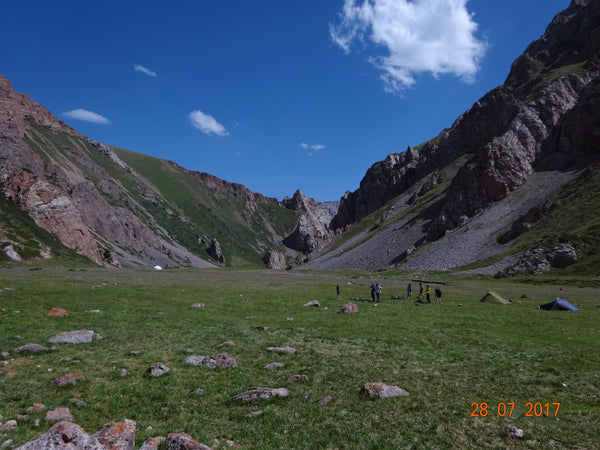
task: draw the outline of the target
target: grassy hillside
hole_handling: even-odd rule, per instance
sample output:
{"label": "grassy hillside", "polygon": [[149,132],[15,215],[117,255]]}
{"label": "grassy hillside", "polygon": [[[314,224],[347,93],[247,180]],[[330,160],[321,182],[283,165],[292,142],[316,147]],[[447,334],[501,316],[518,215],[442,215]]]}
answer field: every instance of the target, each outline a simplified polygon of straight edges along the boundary
{"label": "grassy hillside", "polygon": [[[559,285],[549,278],[537,285],[503,281],[431,277],[444,292],[442,303],[418,306],[404,300],[389,300],[390,294],[404,294],[407,279],[400,275],[373,278],[357,273],[341,274],[223,270],[129,271],[43,269],[38,271],[0,270],[0,286],[15,289],[1,291],[0,351],[8,351],[29,342],[43,344],[58,331],[90,329],[103,336],[89,344],[57,344],[57,351],[34,354],[11,354],[0,375],[0,413],[9,420],[37,402],[48,408],[69,407],[77,423],[91,433],[105,423],[129,418],[137,421],[136,448],[148,437],[171,433],[183,428],[197,441],[223,449],[227,438],[241,448],[594,448],[600,438],[597,393],[600,387],[597,371],[600,332],[597,326],[598,288]],[[6,433],[16,447],[35,438],[50,428],[41,411],[20,422],[17,430]],[[233,401],[233,396],[254,386],[287,387],[290,397],[244,404]],[[337,314],[338,307],[350,298],[368,296],[368,285],[375,280],[384,286],[384,299],[378,307],[359,302],[357,315]],[[212,355],[224,352],[237,360],[238,368],[211,369],[183,364],[190,348],[193,355]],[[358,394],[366,382],[383,382],[408,390],[409,397],[368,400]],[[576,313],[538,311],[537,306],[561,294],[582,310]],[[76,385],[56,388],[51,380],[69,372],[80,372],[86,379]],[[478,301],[489,288],[514,301],[509,305],[484,304]],[[172,370],[163,378],[153,378],[146,372],[153,362],[163,363]],[[269,353],[266,346],[296,347],[295,356]],[[509,439],[505,430],[512,425],[524,430],[524,440]],[[65,308],[71,315],[62,318],[46,316],[51,307]],[[286,364],[280,371],[266,369],[264,365],[274,361]],[[301,306],[314,298],[321,302],[320,309]],[[307,375],[308,381],[290,381],[293,374]],[[235,347],[218,348],[220,342],[235,341]],[[335,284],[341,285],[342,301],[336,299]],[[85,407],[70,403],[71,397],[85,401]],[[190,304],[204,302],[203,309],[190,310]],[[40,428],[31,426],[35,418],[43,419]],[[322,407],[319,402],[329,394],[331,401]]]}
{"label": "grassy hillside", "polygon": [[[297,213],[276,205],[258,203],[258,208],[253,212],[244,211],[244,201],[227,198],[216,198],[213,192],[190,174],[173,166],[166,161],[123,149],[114,149],[120,159],[132,168],[134,173],[125,170],[94,146],[82,139],[60,132],[55,132],[46,127],[30,123],[26,141],[45,163],[49,163],[92,182],[112,206],[130,209],[157,234],[169,241],[178,243],[204,259],[211,259],[206,251],[207,243],[215,238],[219,241],[228,266],[249,266],[262,265],[261,256],[267,248],[286,252],[280,241],[294,228],[298,217]],[[124,195],[115,196],[105,192],[99,185],[107,179],[122,188]],[[51,177],[49,181],[60,185],[61,179]]]}

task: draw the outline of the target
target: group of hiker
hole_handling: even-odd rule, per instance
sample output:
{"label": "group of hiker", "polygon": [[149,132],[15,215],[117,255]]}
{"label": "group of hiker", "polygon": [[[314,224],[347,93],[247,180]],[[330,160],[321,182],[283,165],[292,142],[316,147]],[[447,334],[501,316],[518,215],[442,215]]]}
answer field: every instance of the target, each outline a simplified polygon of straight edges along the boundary
{"label": "group of hiker", "polygon": [[[431,303],[431,287],[427,284],[424,290],[424,287],[421,281],[419,284],[419,293],[417,298],[417,302],[424,303]],[[440,288],[435,288],[434,293],[435,291],[436,302],[441,304],[442,292]],[[407,288],[407,299],[412,301],[412,288],[411,283],[408,283]],[[422,300],[425,298],[426,302]],[[425,296],[423,295],[425,292]]]}

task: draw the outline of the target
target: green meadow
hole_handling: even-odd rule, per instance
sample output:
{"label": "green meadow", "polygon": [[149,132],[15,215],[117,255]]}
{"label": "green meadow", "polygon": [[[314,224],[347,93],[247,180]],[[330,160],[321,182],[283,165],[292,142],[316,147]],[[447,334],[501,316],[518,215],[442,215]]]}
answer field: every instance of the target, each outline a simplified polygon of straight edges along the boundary
{"label": "green meadow", "polygon": [[[597,448],[600,437],[600,291],[594,280],[573,281],[545,278],[499,281],[481,277],[464,278],[439,274],[422,275],[426,282],[444,291],[442,303],[417,306],[410,300],[390,300],[390,295],[404,295],[408,280],[416,289],[419,281],[412,274],[244,270],[166,270],[162,271],[15,267],[0,269],[0,352],[11,352],[0,367],[0,423],[15,418],[35,403],[43,403],[47,410],[18,419],[18,430],[4,432],[0,443],[11,438],[15,447],[34,439],[50,428],[44,412],[68,406],[78,424],[91,434],[105,423],[131,419],[137,421],[136,447],[150,436],[164,436],[182,429],[199,442],[223,449],[229,439],[239,448],[332,449],[441,448]],[[30,342],[45,345],[56,332],[89,329],[103,337],[86,344],[55,344],[58,350],[41,353],[14,353],[10,350]],[[289,397],[245,403],[234,402],[233,396],[255,386],[290,389]],[[358,393],[367,382],[382,382],[406,389],[410,396],[385,399],[366,399]],[[238,368],[213,369],[181,363],[189,355],[211,355],[225,353],[237,360]],[[358,315],[340,314],[337,309],[352,298],[369,296],[368,284],[378,281],[384,288],[380,305],[358,302]],[[537,305],[553,300],[560,295],[579,308],[579,312],[538,311]],[[510,305],[485,304],[478,301],[490,288],[513,301]],[[57,377],[75,371],[86,378],[77,384],[58,388],[51,382]],[[157,379],[147,372],[154,361],[168,366],[171,372]],[[272,354],[265,349],[270,346],[290,346],[298,349],[295,355]],[[508,438],[506,430],[512,425],[523,430],[523,440]],[[52,307],[67,309],[68,317],[47,317]],[[293,374],[308,375],[308,381],[289,381]],[[282,369],[265,369],[272,361],[286,364]],[[320,301],[320,308],[302,306],[311,299]],[[235,341],[234,347],[217,347],[223,341]],[[86,402],[84,407],[69,402],[72,397]],[[205,308],[189,309],[194,303],[205,303]],[[341,287],[341,301],[336,297],[336,283]],[[329,404],[319,404],[325,396],[332,396]],[[121,368],[130,373],[121,377]]]}

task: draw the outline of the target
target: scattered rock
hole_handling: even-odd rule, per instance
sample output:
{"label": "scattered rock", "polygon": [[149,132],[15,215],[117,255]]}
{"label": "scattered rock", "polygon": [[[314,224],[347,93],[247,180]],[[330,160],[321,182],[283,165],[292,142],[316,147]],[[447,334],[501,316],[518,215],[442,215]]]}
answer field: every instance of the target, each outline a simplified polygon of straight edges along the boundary
{"label": "scattered rock", "polygon": [[203,395],[205,393],[204,389],[200,388],[199,388],[195,390],[194,389],[194,394],[199,395]]}
{"label": "scattered rock", "polygon": [[8,420],[7,422],[1,425],[0,426],[0,431],[12,431],[17,429],[18,425],[16,420]]}
{"label": "scattered rock", "polygon": [[237,367],[237,361],[233,358],[228,357],[228,355],[224,353],[210,356],[191,356],[183,360],[183,363],[195,365],[201,365],[205,366],[209,368],[226,367]]}
{"label": "scattered rock", "polygon": [[375,383],[366,383],[363,387],[360,393],[365,396],[369,398],[391,398],[401,396],[409,396],[408,392],[396,386],[391,386],[384,384],[386,383],[379,382]]}
{"label": "scattered rock", "polygon": [[296,353],[296,349],[292,347],[286,346],[284,347],[267,347],[266,350],[269,351],[280,353],[294,354]]}
{"label": "scattered rock", "polygon": [[65,310],[60,308],[54,307],[47,313],[47,316],[51,316],[64,317],[69,315],[68,311]]}
{"label": "scattered rock", "polygon": [[324,406],[330,402],[332,401],[332,396],[328,395],[324,397],[319,401],[319,405]]}
{"label": "scattered rock", "polygon": [[509,438],[518,439],[523,439],[523,430],[520,429],[514,426],[512,426],[507,429],[507,434]]}
{"label": "scattered rock", "polygon": [[33,353],[45,351],[52,351],[56,350],[56,347],[46,347],[38,344],[32,343],[28,343],[24,345],[13,349],[11,351],[15,353],[26,352],[31,352]]}
{"label": "scattered rock", "polygon": [[270,328],[267,326],[261,326],[257,325],[252,327],[255,328],[253,329],[264,331],[268,330]]}
{"label": "scattered rock", "polygon": [[168,434],[166,441],[166,446],[167,450],[213,450],[204,444],[196,442],[191,436],[185,433],[177,433],[175,434]]}
{"label": "scattered rock", "polygon": [[292,382],[303,381],[308,381],[309,379],[309,377],[307,375],[303,374],[292,374],[288,379],[288,381]]}
{"label": "scattered rock", "polygon": [[122,377],[128,376],[131,373],[127,370],[122,368],[121,370],[120,368],[119,375]]}
{"label": "scattered rock", "polygon": [[158,450],[160,444],[166,441],[166,437],[160,436],[156,436],[158,437],[151,437],[146,439],[142,445],[139,450]]}
{"label": "scattered rock", "polygon": [[11,259],[13,261],[18,262],[22,261],[22,257],[17,253],[12,244],[11,244],[4,247],[3,250],[7,257]]}
{"label": "scattered rock", "polygon": [[79,407],[83,407],[87,406],[86,402],[83,401],[79,399],[75,398],[72,398],[68,401],[73,404],[74,404]]}
{"label": "scattered rock", "polygon": [[308,307],[320,307],[320,303],[316,300],[312,300],[304,304],[303,306]]}
{"label": "scattered rock", "polygon": [[231,341],[226,341],[222,343],[217,345],[217,348],[226,347],[232,347],[236,345],[235,342]]}
{"label": "scattered rock", "polygon": [[217,239],[213,238],[209,247],[206,249],[208,253],[213,259],[217,261],[219,265],[225,265],[225,258],[223,254],[219,243]]}
{"label": "scattered rock", "polygon": [[82,374],[76,373],[69,373],[58,377],[53,380],[53,384],[59,387],[70,385],[74,385],[81,381],[86,379]]}
{"label": "scattered rock", "polygon": [[139,351],[131,351],[130,354],[134,356],[140,355],[143,352]]}
{"label": "scattered rock", "polygon": [[276,362],[271,362],[273,363],[269,363],[266,365],[265,366],[266,369],[271,369],[284,367],[285,365],[284,363]]}
{"label": "scattered rock", "polygon": [[47,342],[56,343],[70,343],[74,344],[81,343],[88,343],[92,342],[94,335],[94,331],[90,330],[76,330],[74,331],[62,332],[50,338]]}
{"label": "scattered rock", "polygon": [[149,367],[148,372],[154,377],[159,377],[164,375],[171,371],[170,370],[170,369],[161,363],[152,363],[150,369]]}
{"label": "scattered rock", "polygon": [[124,450],[134,450],[135,439],[136,421],[126,419],[122,422],[114,423],[104,425],[95,433],[90,438],[90,443],[85,447],[90,449]]}
{"label": "scattered rock", "polygon": [[205,306],[205,304],[203,303],[196,303],[192,305],[191,304],[190,309],[195,309],[204,308]]}
{"label": "scattered rock", "polygon": [[40,412],[44,410],[46,408],[44,404],[38,403],[34,403],[32,406],[27,408],[26,412],[29,413]]}
{"label": "scattered rock", "polygon": [[261,415],[266,411],[263,410],[257,410],[259,411],[254,411],[247,414],[246,417],[255,417]]}
{"label": "scattered rock", "polygon": [[271,399],[275,397],[286,397],[289,395],[289,391],[285,388],[273,388],[255,387],[245,392],[243,392],[234,396],[233,399],[237,401],[248,402],[253,400],[262,399]]}
{"label": "scattered rock", "polygon": [[44,419],[48,422],[74,422],[74,417],[70,412],[69,408],[63,407],[59,407],[55,409],[47,412]]}
{"label": "scattered rock", "polygon": [[338,312],[343,313],[353,314],[358,313],[358,309],[356,304],[349,302],[345,304],[338,310]]}
{"label": "scattered rock", "polygon": [[12,439],[8,439],[0,445],[0,448],[6,448],[12,445],[13,441]]}

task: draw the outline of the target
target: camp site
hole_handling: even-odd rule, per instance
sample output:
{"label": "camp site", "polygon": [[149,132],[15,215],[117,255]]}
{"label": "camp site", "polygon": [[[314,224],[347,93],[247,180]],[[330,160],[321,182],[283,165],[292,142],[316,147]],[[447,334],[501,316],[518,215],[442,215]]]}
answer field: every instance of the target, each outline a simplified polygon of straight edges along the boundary
{"label": "camp site", "polygon": [[[594,448],[600,438],[599,423],[600,291],[593,281],[535,280],[508,281],[426,274],[432,288],[442,287],[443,302],[417,305],[405,298],[406,281],[419,279],[408,273],[229,270],[120,270],[44,268],[39,270],[16,268],[0,270],[0,345],[4,361],[0,367],[1,423],[18,422],[8,437],[18,446],[36,439],[54,425],[45,416],[59,408],[68,408],[76,424],[92,436],[102,425],[127,419],[135,422],[135,449],[148,439],[171,434],[185,427],[185,434],[213,448],[226,448],[228,442],[239,448]],[[355,302],[356,313],[340,313],[341,307],[355,298],[367,298],[373,281],[383,286],[381,303]],[[86,343],[49,343],[54,336],[76,330],[93,330],[93,339]],[[287,395],[241,402],[240,395],[257,386]],[[403,395],[390,398],[368,397],[364,386],[384,386]],[[564,311],[537,309],[561,296],[579,311]],[[236,361],[236,366],[212,368],[183,362],[191,358],[210,361]],[[80,374],[82,379],[60,387],[56,380],[68,374]],[[150,371],[158,363],[170,370],[157,378]],[[55,307],[69,313],[60,317],[47,315]],[[43,351],[24,350],[26,343],[46,347]],[[523,438],[510,437],[508,430],[521,430]],[[45,410],[31,409],[41,403]],[[335,294],[339,283],[341,299]]]}

